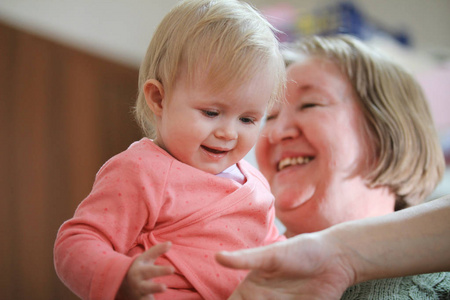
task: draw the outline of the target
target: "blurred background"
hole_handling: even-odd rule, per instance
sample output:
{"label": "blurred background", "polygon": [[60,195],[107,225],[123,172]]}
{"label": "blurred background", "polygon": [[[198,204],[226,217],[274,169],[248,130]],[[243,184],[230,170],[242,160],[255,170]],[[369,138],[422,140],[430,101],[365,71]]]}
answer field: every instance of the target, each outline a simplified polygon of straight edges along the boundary
{"label": "blurred background", "polygon": [[[131,108],[136,96],[138,69],[154,30],[163,17],[176,2],[175,0],[118,0],[114,1],[92,0],[1,0],[0,6],[0,189],[3,194],[0,201],[0,294],[2,299],[77,299],[58,279],[53,269],[52,250],[57,230],[64,220],[70,218],[80,201],[89,193],[97,170],[111,156],[126,149],[131,142],[140,138],[141,134],[132,117]],[[434,193],[433,198],[450,192],[450,17],[450,0],[361,0],[357,1],[317,0],[248,0],[252,4],[263,12],[275,26],[285,33],[279,36],[281,40],[288,41],[305,35],[345,33],[353,34],[396,59],[414,74],[425,90],[440,134],[447,161],[446,176]],[[246,158],[256,165],[252,152]]]}

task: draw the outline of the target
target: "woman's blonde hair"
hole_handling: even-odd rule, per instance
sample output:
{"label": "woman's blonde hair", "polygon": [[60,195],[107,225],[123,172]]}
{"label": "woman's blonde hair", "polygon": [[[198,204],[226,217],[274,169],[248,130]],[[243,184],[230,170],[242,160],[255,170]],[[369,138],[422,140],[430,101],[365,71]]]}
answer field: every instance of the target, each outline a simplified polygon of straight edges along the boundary
{"label": "woman's blonde hair", "polygon": [[139,75],[139,93],[136,101],[135,114],[138,123],[147,137],[154,138],[154,130],[155,124],[154,115],[147,105],[143,91],[143,86],[148,79],[156,79],[163,85],[166,95],[169,95],[182,65],[188,80],[192,80],[195,75],[203,71],[213,86],[206,87],[220,89],[229,87],[233,84],[241,85],[246,83],[258,72],[268,69],[273,77],[274,89],[269,105],[282,96],[285,84],[285,69],[284,62],[279,50],[279,44],[274,34],[275,30],[262,15],[246,3],[235,0],[187,0],[179,3],[167,14],[158,27],[150,43],[145,57],[141,65]]}
{"label": "woman's blonde hair", "polygon": [[445,167],[444,157],[437,132],[433,121],[427,101],[418,82],[404,69],[357,39],[349,36],[342,35],[331,37],[314,37],[306,38],[298,43],[290,45],[290,50],[285,53],[286,65],[299,60],[301,55],[326,59],[334,62],[349,79],[357,96],[366,121],[366,129],[375,150],[375,157],[371,159],[371,166],[366,178],[369,186],[388,186],[396,195],[396,210],[421,202],[431,193],[442,178]]}

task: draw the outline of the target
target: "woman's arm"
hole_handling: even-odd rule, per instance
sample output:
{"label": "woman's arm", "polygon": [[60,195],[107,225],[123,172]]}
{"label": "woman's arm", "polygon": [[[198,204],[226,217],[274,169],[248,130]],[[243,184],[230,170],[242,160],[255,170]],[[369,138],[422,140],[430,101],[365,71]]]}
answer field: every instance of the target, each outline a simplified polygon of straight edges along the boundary
{"label": "woman's arm", "polygon": [[[445,271],[450,271],[450,194],[441,198],[391,214],[380,217],[345,223],[330,230],[341,245],[354,251],[358,256],[349,258],[356,275],[355,283],[380,278],[403,276],[415,274]],[[362,241],[359,245],[358,240]]]}
{"label": "woman's arm", "polygon": [[223,251],[217,255],[217,260],[225,266],[240,269],[251,269],[250,273],[233,294],[231,299],[298,299],[302,296],[306,299],[339,299],[347,287],[356,283],[373,279],[443,271],[450,271],[450,194],[439,199],[384,216],[342,223],[320,232],[299,235],[286,241],[264,247],[227,253]]}

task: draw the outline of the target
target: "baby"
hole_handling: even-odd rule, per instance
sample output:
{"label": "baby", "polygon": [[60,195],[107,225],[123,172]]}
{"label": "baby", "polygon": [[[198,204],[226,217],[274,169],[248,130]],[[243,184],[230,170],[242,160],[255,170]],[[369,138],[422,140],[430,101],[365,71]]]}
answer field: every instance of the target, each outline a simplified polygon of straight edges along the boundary
{"label": "baby", "polygon": [[135,109],[136,117],[146,136],[106,162],[98,172],[91,192],[78,207],[73,218],[65,222],[59,230],[55,244],[54,261],[58,276],[71,290],[83,299],[137,299],[157,293],[157,299],[226,299],[232,292],[247,272],[227,269],[215,262],[214,254],[222,249],[230,251],[266,245],[282,239],[274,224],[274,205],[267,181],[256,169],[242,159],[255,144],[266,108],[282,95],[285,81],[285,68],[272,27],[262,16],[246,3],[235,0],[190,0],[180,2],[163,20],[155,32],[140,69],[139,80],[139,92]]}

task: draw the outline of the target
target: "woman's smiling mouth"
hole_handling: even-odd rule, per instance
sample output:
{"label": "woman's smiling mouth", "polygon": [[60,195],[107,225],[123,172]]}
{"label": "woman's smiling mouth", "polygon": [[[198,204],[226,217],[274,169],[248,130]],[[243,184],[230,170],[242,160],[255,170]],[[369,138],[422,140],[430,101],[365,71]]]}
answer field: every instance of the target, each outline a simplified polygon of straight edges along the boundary
{"label": "woman's smiling mouth", "polygon": [[300,156],[298,157],[288,157],[283,159],[278,163],[277,170],[280,171],[287,167],[292,166],[303,164],[306,164],[313,160],[313,157],[306,157]]}

